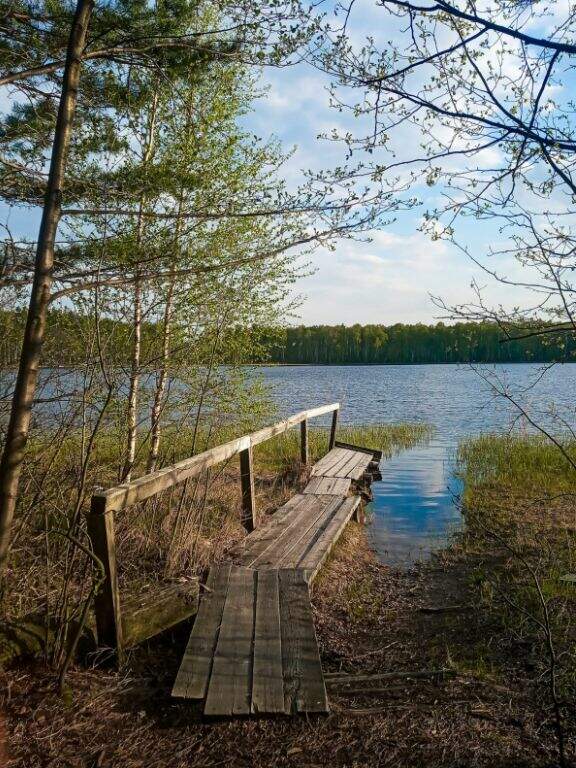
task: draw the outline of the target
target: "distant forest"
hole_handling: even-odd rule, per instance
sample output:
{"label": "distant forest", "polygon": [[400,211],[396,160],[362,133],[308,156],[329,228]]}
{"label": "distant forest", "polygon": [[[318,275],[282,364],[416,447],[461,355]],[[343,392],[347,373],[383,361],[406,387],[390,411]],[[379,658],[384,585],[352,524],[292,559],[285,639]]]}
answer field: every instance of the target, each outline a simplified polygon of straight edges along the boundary
{"label": "distant forest", "polygon": [[503,331],[497,324],[484,322],[448,325],[441,323],[434,325],[416,324],[332,326],[324,325],[308,327],[289,327],[280,335],[271,336],[266,346],[270,362],[288,364],[406,364],[487,362],[546,362],[575,360],[576,340],[573,333],[544,334],[514,341],[506,340]]}
{"label": "distant forest", "polygon": [[[521,340],[507,341],[502,330],[495,322],[426,325],[422,324],[406,325],[301,326],[284,328],[238,327],[228,329],[221,363],[336,364],[406,364],[576,361],[576,334],[566,333],[535,335]],[[45,365],[71,365],[84,364],[90,317],[70,311],[53,311],[49,314],[44,356]],[[0,360],[3,365],[16,365],[25,318],[24,312],[4,312],[0,310]],[[129,361],[132,333],[130,324],[103,317],[100,322],[104,334],[112,345],[116,362],[121,365]],[[174,334],[175,345],[192,340],[198,349],[212,344],[211,337],[191,326],[185,325]],[[158,329],[155,323],[145,322],[142,326],[142,343],[145,359],[153,357],[155,339]]]}

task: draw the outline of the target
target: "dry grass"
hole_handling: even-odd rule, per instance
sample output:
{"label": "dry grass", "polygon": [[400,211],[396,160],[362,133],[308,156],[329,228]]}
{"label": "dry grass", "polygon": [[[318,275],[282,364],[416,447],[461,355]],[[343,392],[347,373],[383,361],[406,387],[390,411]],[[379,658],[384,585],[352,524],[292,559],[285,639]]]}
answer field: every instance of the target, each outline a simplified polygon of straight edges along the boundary
{"label": "dry grass", "polygon": [[[328,717],[202,722],[195,708],[177,703],[168,696],[187,633],[171,634],[135,651],[121,675],[99,670],[74,670],[70,677],[71,693],[65,702],[55,693],[51,676],[41,667],[31,667],[4,674],[5,708],[11,739],[9,768],[86,768],[170,768],[228,766],[235,768],[418,766],[489,766],[493,768],[553,765],[554,739],[542,713],[531,672],[523,667],[502,626],[483,610],[441,615],[421,613],[420,607],[464,603],[474,599],[469,577],[475,562],[455,554],[405,573],[377,564],[360,525],[350,527],[314,588],[313,601],[316,625],[325,671],[369,674],[451,667],[458,673],[452,680],[394,680],[381,694],[330,695],[332,712]],[[486,655],[485,671],[469,671],[480,650]]]}
{"label": "dry grass", "polygon": [[[132,652],[121,672],[76,667],[70,671],[68,694],[63,698],[57,694],[53,672],[40,663],[18,666],[1,673],[2,706],[10,739],[8,768],[172,768],[226,766],[233,768],[302,768],[396,766],[516,768],[539,768],[556,764],[556,740],[533,646],[512,620],[507,620],[482,576],[486,572],[511,575],[506,558],[473,529],[447,552],[406,572],[378,564],[361,526],[352,523],[313,588],[312,601],[325,674],[371,675],[447,669],[452,673],[427,679],[398,678],[383,682],[362,683],[369,691],[330,688],[331,714],[326,717],[263,719],[203,722],[196,707],[171,700],[170,690],[187,637],[187,626],[153,640]],[[531,508],[503,495],[496,478],[490,475],[491,495],[475,496],[480,509],[520,530]],[[262,509],[292,490],[299,477],[288,465],[280,483],[260,464],[259,501]],[[566,724],[568,760],[574,761],[573,712]],[[548,531],[559,529],[551,520],[567,520],[559,506],[547,520]],[[466,500],[470,510],[475,497],[469,492]],[[231,488],[237,478],[230,474]]]}

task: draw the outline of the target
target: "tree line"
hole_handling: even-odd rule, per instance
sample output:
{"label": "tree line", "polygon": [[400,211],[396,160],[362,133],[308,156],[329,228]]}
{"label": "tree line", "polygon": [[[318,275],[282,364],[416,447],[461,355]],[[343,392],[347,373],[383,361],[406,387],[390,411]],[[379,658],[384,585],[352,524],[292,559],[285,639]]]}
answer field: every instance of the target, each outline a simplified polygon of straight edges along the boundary
{"label": "tree line", "polygon": [[521,339],[512,338],[497,323],[483,322],[462,322],[449,325],[440,322],[434,325],[419,324],[369,325],[356,324],[351,326],[337,325],[300,326],[286,328],[279,335],[276,331],[263,341],[270,362],[286,364],[407,364],[549,362],[574,360],[576,355],[576,339],[564,333],[550,334],[535,333],[529,337],[524,326]]}

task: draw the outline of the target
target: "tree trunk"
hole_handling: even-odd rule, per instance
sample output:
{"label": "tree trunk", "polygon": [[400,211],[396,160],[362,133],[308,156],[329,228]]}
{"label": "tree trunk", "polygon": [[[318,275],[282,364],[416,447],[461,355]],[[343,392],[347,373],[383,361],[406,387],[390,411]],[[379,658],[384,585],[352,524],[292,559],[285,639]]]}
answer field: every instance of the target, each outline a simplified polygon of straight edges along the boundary
{"label": "tree trunk", "polygon": [[49,172],[36,252],[34,276],[20,357],[19,366],[12,401],[10,418],[0,465],[0,574],[5,567],[16,504],[20,478],[29,432],[32,406],[36,389],[53,277],[54,245],[61,212],[62,193],[73,120],[76,108],[81,68],[81,62],[94,3],[93,0],[78,0],[69,38]]}
{"label": "tree trunk", "polygon": [[[129,386],[127,416],[126,455],[124,467],[121,479],[125,482],[130,482],[136,456],[138,428],[138,407],[141,361],[142,313],[142,287],[138,274],[139,265],[136,265],[136,281],[134,285],[133,342],[131,372]],[[153,154],[157,114],[158,98],[157,93],[153,98],[142,156],[142,161],[145,176],[148,164]],[[147,200],[145,191],[141,197],[139,206],[137,230],[137,259],[140,258],[144,232],[144,212]]]}
{"label": "tree trunk", "polygon": [[162,408],[166,386],[170,353],[170,345],[172,325],[173,296],[174,292],[175,277],[171,274],[164,313],[162,355],[151,415],[151,438],[147,469],[149,473],[155,471],[158,458],[161,434],[161,420]]}
{"label": "tree trunk", "polygon": [[126,451],[125,462],[121,478],[122,482],[129,482],[136,457],[136,450],[138,419],[138,402],[141,354],[142,308],[142,301],[140,280],[136,280],[134,287],[133,336],[132,357],[127,410],[127,418]]}
{"label": "tree trunk", "polygon": [[[162,355],[151,414],[151,427],[150,446],[147,464],[147,473],[155,472],[158,459],[162,428],[161,424],[162,408],[165,394],[170,358],[170,351],[175,284],[175,272],[180,252],[180,239],[182,223],[181,215],[184,202],[184,188],[181,186],[175,225],[174,257],[172,262],[163,321]],[[190,130],[192,115],[190,103],[187,110],[186,129],[186,146],[190,144]]]}

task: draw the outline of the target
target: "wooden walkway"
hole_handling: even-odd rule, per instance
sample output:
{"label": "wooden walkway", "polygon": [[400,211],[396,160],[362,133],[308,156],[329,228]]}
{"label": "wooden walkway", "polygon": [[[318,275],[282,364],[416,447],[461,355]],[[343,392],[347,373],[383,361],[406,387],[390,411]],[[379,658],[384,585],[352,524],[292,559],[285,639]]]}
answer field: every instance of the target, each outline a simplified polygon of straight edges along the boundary
{"label": "wooden walkway", "polygon": [[229,561],[211,568],[203,597],[172,692],[173,696],[204,701],[204,714],[210,716],[234,716],[256,714],[328,713],[328,704],[309,600],[309,586],[360,504],[359,489],[355,483],[362,478],[377,457],[373,452],[349,446],[340,446],[333,449],[313,467],[309,484],[275,513],[266,525],[253,531],[231,552]]}

